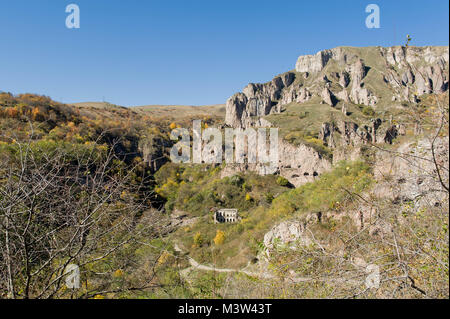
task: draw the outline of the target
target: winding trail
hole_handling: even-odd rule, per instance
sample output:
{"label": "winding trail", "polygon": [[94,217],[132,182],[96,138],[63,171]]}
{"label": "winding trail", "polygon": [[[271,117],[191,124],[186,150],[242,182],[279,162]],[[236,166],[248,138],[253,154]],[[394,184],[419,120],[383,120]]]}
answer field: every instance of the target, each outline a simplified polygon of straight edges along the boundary
{"label": "winding trail", "polygon": [[[254,272],[243,269],[222,268],[218,268],[206,265],[201,264],[189,256],[185,256],[189,262],[189,264],[192,266],[181,271],[182,275],[186,274],[192,270],[198,270],[211,271],[225,273],[242,273],[252,277],[255,277],[263,279],[275,279],[276,276],[269,274],[261,272]],[[312,278],[296,277],[289,279],[293,282],[303,282],[310,281]],[[179,247],[177,243],[175,243],[174,248],[178,252],[183,253],[183,250]]]}
{"label": "winding trail", "polygon": [[[189,261],[190,267],[183,269],[180,273],[185,277],[190,271],[195,270],[211,271],[223,273],[242,273],[249,276],[261,279],[280,279],[275,276],[268,273],[262,272],[254,272],[246,270],[247,266],[242,269],[222,268],[218,268],[198,263],[198,262],[188,255],[184,256]],[[318,278],[300,277],[292,276],[284,279],[286,282],[295,283],[307,282],[315,280],[327,282],[337,282],[350,284],[354,285],[364,283],[364,278],[362,281],[354,278],[332,277]],[[174,246],[174,250],[181,253],[185,253],[175,242]]]}

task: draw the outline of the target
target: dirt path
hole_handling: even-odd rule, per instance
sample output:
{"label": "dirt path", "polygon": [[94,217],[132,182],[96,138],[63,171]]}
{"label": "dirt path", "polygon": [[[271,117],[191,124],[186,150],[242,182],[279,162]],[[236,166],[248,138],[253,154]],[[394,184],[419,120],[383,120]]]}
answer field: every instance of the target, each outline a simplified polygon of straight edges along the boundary
{"label": "dirt path", "polygon": [[[192,258],[186,255],[188,261],[191,266],[181,271],[182,274],[184,275],[192,270],[196,270],[213,271],[223,273],[242,273],[252,277],[255,277],[265,279],[272,279],[277,278],[270,274],[262,272],[254,272],[243,269],[222,268],[218,268],[206,265],[200,264]],[[303,282],[311,280],[310,278],[297,277],[295,278],[291,278],[292,281],[297,282]],[[183,250],[175,242],[174,249],[178,252],[183,253]]]}
{"label": "dirt path", "polygon": [[[183,276],[187,276],[190,271],[195,270],[212,271],[222,273],[242,273],[247,275],[253,277],[261,279],[277,279],[277,277],[269,273],[265,272],[256,272],[245,270],[249,265],[241,269],[223,268],[217,268],[212,266],[201,264],[189,256],[185,256],[190,264],[190,267],[184,269],[180,272]],[[316,278],[315,280],[320,280],[325,282],[329,282],[333,281],[338,282],[352,284],[352,285],[361,284],[361,280],[353,278],[345,278],[328,277],[326,278]],[[308,282],[314,280],[314,278],[302,277],[297,277],[293,275],[284,279],[286,282],[295,283]],[[184,253],[184,251],[175,242],[174,248],[176,252]]]}

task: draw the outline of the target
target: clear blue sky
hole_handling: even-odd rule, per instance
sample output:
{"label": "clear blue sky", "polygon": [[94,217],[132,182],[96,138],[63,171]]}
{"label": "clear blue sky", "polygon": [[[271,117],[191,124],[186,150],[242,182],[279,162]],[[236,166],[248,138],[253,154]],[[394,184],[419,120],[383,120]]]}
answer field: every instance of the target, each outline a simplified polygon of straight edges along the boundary
{"label": "clear blue sky", "polygon": [[[449,31],[449,3],[445,0],[407,1],[355,0],[271,1],[261,0],[182,0],[178,1],[106,0],[0,0],[0,90],[16,93],[30,92],[48,95],[57,100],[65,102],[98,101],[104,100],[121,105],[166,104],[181,104],[198,105],[224,103],[229,96],[240,90],[249,82],[263,82],[271,80],[274,75],[294,68],[298,55],[315,53],[320,50],[343,45],[354,46],[387,46],[403,44],[406,34],[412,35],[412,45],[448,45]],[[79,4],[81,12],[81,29],[71,31],[65,27],[65,6],[71,3]],[[367,29],[365,7],[372,2],[378,4],[381,10],[381,29]]]}

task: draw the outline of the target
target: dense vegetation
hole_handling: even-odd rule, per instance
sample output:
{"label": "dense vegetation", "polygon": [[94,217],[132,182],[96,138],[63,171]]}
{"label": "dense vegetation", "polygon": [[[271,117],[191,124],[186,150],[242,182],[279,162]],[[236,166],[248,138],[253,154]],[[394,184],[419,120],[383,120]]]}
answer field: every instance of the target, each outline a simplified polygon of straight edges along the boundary
{"label": "dense vegetation", "polygon": [[[250,172],[224,176],[223,166],[175,164],[168,161],[169,135],[171,129],[188,125],[195,113],[171,118],[156,116],[151,107],[138,109],[109,105],[102,108],[86,106],[69,106],[39,95],[0,93],[0,250],[0,297],[5,298],[234,298],[385,297],[448,297],[448,210],[444,202],[406,198],[401,187],[406,181],[392,173],[380,177],[376,164],[378,151],[383,151],[383,156],[397,156],[408,160],[409,170],[415,172],[423,155],[432,152],[420,145],[421,138],[448,138],[448,96],[424,96],[419,104],[388,111],[351,105],[352,118],[367,122],[374,114],[385,117],[395,115],[395,121],[409,123],[404,134],[391,145],[362,145],[360,159],[335,163],[333,169],[294,189],[286,178],[276,175],[261,176]],[[339,119],[340,112],[313,102],[302,105],[289,105],[284,113],[268,116],[282,128],[283,137],[294,144],[301,143],[311,146],[330,159],[333,151],[317,138],[321,122]],[[282,222],[305,225],[309,244],[275,245],[269,255],[264,236]],[[237,208],[242,219],[236,224],[213,224],[213,210],[222,207]],[[365,289],[365,264],[377,264],[381,269],[384,280],[379,290]],[[65,270],[68,264],[80,265],[81,287],[75,291],[64,286]],[[220,273],[192,268],[192,260],[212,268],[225,268],[232,271]],[[420,120],[425,132],[415,137],[410,124]],[[204,126],[219,124],[220,118],[203,116]],[[438,162],[430,174],[438,182],[436,168],[448,173]],[[409,142],[407,152],[397,154],[397,146]],[[433,185],[440,193],[445,193],[445,181]]]}

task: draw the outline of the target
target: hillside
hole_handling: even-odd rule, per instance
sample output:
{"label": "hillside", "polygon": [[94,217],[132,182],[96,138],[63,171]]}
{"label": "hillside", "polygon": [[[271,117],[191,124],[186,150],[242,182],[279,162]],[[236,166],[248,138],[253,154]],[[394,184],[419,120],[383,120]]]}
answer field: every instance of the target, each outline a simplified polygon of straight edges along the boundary
{"label": "hillside", "polygon": [[[206,106],[156,105],[125,107],[99,102],[62,104],[40,95],[0,93],[0,211],[4,222],[0,238],[6,254],[2,254],[0,292],[3,297],[29,298],[195,298],[448,298],[449,104],[449,64],[448,47],[341,47],[299,57],[292,70],[282,73],[267,83],[251,83],[222,104]],[[275,127],[279,129],[279,160],[275,174],[266,174],[259,164],[179,164],[170,162],[171,129],[190,128],[194,119],[202,120],[204,127],[237,128]],[[84,282],[78,291],[67,291],[60,279],[69,263],[79,264]],[[219,208],[237,208],[240,219],[235,223],[214,223],[213,213]],[[369,274],[382,279],[374,286],[366,286]]]}
{"label": "hillside", "polygon": [[[225,115],[225,104],[217,104],[219,105],[201,106],[173,105],[155,105],[133,106],[128,109],[157,118],[165,120],[177,120],[189,118],[204,118],[213,115],[219,118],[223,118]],[[84,102],[80,103],[72,103],[72,105],[82,108],[97,108],[101,109],[124,108],[123,106],[119,106],[104,102]]]}
{"label": "hillside", "polygon": [[[228,297],[238,297],[236,290],[248,297],[278,296],[278,289],[284,289],[286,297],[303,297],[350,296],[363,294],[367,297],[387,296],[395,289],[396,281],[386,281],[383,288],[373,291],[364,289],[364,277],[368,266],[378,265],[385,276],[403,277],[402,287],[410,287],[395,297],[418,297],[431,294],[418,286],[418,282],[431,288],[434,296],[444,296],[448,278],[447,248],[445,242],[448,237],[448,47],[430,47],[356,48],[343,47],[320,52],[313,56],[299,56],[295,70],[281,74],[265,84],[250,84],[227,100],[225,124],[234,128],[263,127],[268,126],[280,129],[278,177],[254,174],[262,171],[258,164],[228,164],[206,171],[194,167],[166,166],[158,173],[161,186],[157,191],[169,199],[167,209],[174,212],[174,219],[184,215],[185,224],[171,237],[197,261],[224,269],[231,268],[260,273],[260,278],[276,277],[279,282],[271,282],[273,290],[267,288],[266,281],[253,282],[241,274],[221,276],[224,281],[234,278],[232,291],[222,291]],[[243,220],[237,224],[213,225],[211,207],[238,208]],[[403,260],[408,260],[410,275],[404,277]],[[425,259],[415,253],[416,249],[428,251]],[[424,247],[429,240],[435,240],[432,251]],[[431,266],[438,258],[441,266]],[[193,269],[190,274],[195,277],[199,274]],[[223,243],[216,243],[219,237],[224,238]],[[412,243],[419,232],[421,237]],[[395,250],[400,245],[402,254]]]}
{"label": "hillside", "polygon": [[[251,83],[240,92],[229,98],[226,105],[226,124],[232,127],[273,126],[279,128],[284,141],[297,145],[305,145],[329,162],[336,163],[342,159],[356,158],[362,145],[370,142],[391,144],[393,137],[413,135],[424,129],[429,129],[429,118],[414,108],[421,109],[429,94],[448,94],[448,47],[371,47],[365,48],[339,47],[334,49],[321,51],[312,56],[300,56],[293,70],[275,77],[272,81],[262,84]],[[297,186],[313,179],[300,177],[305,173],[312,174],[313,167],[307,167],[307,171],[292,168],[307,164],[299,158],[291,160],[288,153],[295,152],[289,146],[281,157],[289,160],[280,162],[280,174]],[[330,166],[322,161],[315,161],[313,165],[319,175]]]}

